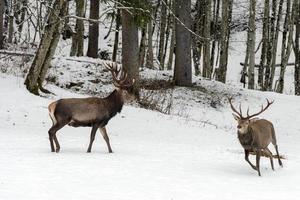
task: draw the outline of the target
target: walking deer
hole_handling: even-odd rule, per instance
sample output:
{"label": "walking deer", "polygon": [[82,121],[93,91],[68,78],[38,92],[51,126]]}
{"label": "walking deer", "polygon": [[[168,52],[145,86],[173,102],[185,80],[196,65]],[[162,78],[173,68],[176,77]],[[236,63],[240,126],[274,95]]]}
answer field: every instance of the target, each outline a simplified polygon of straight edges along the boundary
{"label": "walking deer", "polygon": [[[112,153],[108,135],[105,127],[111,118],[113,118],[116,114],[121,112],[124,102],[133,101],[136,97],[132,94],[134,79],[129,79],[126,72],[123,70],[118,68],[116,64],[110,65],[104,64],[107,69],[111,72],[114,85],[116,89],[111,94],[105,98],[90,97],[88,98],[77,98],[61,99],[52,103],[48,107],[50,116],[53,123],[52,127],[48,130],[51,149],[52,152],[59,152],[60,146],[56,136],[57,131],[66,125],[74,127],[92,127],[90,137],[90,141],[87,152],[91,152],[92,146],[98,127],[107,145],[109,153]],[[54,144],[55,142],[56,150]]]}
{"label": "walking deer", "polygon": [[[270,159],[272,170],[274,170],[273,160],[273,156],[271,152],[268,147],[271,142],[274,146],[277,154],[279,165],[282,166],[282,163],[279,155],[275,132],[273,124],[269,121],[265,119],[253,118],[259,115],[263,112],[268,109],[268,108],[274,101],[270,102],[267,98],[267,106],[265,107],[262,106],[261,110],[257,113],[249,115],[249,108],[248,108],[246,117],[243,117],[241,106],[241,103],[239,107],[239,111],[236,110],[232,104],[231,98],[229,98],[229,102],[232,110],[234,119],[236,120],[238,124],[237,126],[238,132],[237,131],[239,141],[244,149],[245,159],[250,165],[253,169],[258,171],[258,175],[261,176],[260,169],[260,158],[262,153],[268,156]],[[249,153],[253,151],[256,155],[256,166],[251,163],[249,159]]]}

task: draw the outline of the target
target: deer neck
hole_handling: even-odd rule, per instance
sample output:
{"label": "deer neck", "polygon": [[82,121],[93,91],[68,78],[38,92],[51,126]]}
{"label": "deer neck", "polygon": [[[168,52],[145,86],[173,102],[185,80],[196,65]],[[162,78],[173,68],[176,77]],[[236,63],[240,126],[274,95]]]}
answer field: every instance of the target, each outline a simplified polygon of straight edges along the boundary
{"label": "deer neck", "polygon": [[122,97],[121,91],[115,89],[109,96],[105,98],[107,107],[109,109],[110,117],[110,118],[114,116],[118,113],[120,113],[123,107],[124,103]]}

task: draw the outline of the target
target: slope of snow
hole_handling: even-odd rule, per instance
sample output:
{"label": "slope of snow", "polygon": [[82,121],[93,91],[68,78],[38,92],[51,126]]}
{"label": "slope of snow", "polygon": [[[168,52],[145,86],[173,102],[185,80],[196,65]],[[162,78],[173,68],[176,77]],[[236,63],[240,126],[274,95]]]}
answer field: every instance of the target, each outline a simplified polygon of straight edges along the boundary
{"label": "slope of snow", "polygon": [[[299,184],[300,176],[299,118],[297,114],[300,110],[299,97],[289,96],[251,91],[243,91],[243,95],[238,98],[258,109],[257,102],[262,103],[264,96],[275,98],[275,104],[266,112],[265,116],[273,121],[276,127],[279,146],[279,151],[288,158],[283,161],[284,167],[280,168],[276,159],[274,173],[271,169],[268,159],[262,157],[261,164],[262,177],[258,177],[256,172],[244,161],[243,151],[235,135],[235,123],[232,118],[227,104],[222,110],[223,119],[217,117],[214,109],[207,107],[205,118],[216,124],[220,123],[227,126],[219,128],[193,120],[158,113],[128,106],[121,113],[111,120],[107,127],[114,153],[109,155],[104,141],[98,132],[91,154],[85,153],[88,145],[90,129],[65,127],[58,132],[58,138],[61,144],[61,153],[51,153],[47,133],[52,123],[48,115],[47,106],[52,100],[31,95],[24,90],[23,79],[0,74],[0,183],[0,199],[129,199],[232,199],[298,199],[300,194],[300,188]],[[58,97],[73,97],[78,95],[53,87]]]}

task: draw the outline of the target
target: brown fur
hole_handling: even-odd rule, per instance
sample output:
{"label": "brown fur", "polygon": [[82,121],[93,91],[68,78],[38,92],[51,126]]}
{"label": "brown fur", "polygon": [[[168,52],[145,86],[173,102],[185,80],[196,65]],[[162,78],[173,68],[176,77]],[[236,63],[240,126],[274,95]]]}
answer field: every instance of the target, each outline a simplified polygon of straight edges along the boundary
{"label": "brown fur", "polygon": [[94,140],[96,131],[99,128],[107,144],[109,152],[113,152],[110,146],[109,139],[105,127],[110,119],[114,117],[117,113],[121,112],[124,102],[128,98],[126,92],[121,89],[115,89],[109,96],[105,98],[89,97],[91,98],[77,98],[61,99],[52,103],[48,107],[50,116],[53,122],[52,127],[48,130],[51,149],[52,153],[53,151],[59,152],[60,148],[56,135],[56,132],[67,124],[73,127],[92,127],[90,142],[87,152],[91,152],[92,144]]}

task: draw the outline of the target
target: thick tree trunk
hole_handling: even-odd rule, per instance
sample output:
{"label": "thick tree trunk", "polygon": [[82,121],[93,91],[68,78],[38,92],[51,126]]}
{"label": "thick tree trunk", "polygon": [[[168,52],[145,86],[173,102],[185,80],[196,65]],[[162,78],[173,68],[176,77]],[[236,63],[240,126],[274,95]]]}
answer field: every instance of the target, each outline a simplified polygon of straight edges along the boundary
{"label": "thick tree trunk", "polygon": [[[83,20],[79,19],[76,19],[75,32],[72,37],[72,44],[71,49],[70,56],[83,56],[83,52],[84,36],[84,24]],[[80,17],[84,17],[85,13],[84,12],[85,4],[85,0],[76,0],[76,16]]]}
{"label": "thick tree trunk", "polygon": [[38,95],[39,93],[39,87],[40,87],[46,72],[48,68],[50,63],[49,59],[51,59],[55,51],[56,45],[59,38],[59,34],[58,34],[62,21],[60,19],[64,17],[66,9],[66,1],[62,0],[54,0],[52,7],[49,11],[50,13],[47,20],[47,24],[44,30],[40,44],[31,66],[25,80],[25,84],[28,90],[32,93]]}
{"label": "thick tree trunk", "polygon": [[249,36],[249,44],[248,42],[249,48],[249,59],[248,76],[248,89],[254,89],[254,82],[255,84],[254,76],[255,58],[255,35],[256,29],[255,20],[256,0],[251,0],[250,3],[250,9],[249,28],[248,32]]}
{"label": "thick tree trunk", "polygon": [[177,3],[176,7],[176,14],[178,18],[184,25],[184,26],[176,20],[176,54],[175,61],[174,80],[175,84],[179,86],[191,86],[192,82],[191,59],[191,35],[189,31],[186,28],[191,29],[191,0],[179,0],[175,2]]}
{"label": "thick tree trunk", "polygon": [[[89,30],[88,47],[87,56],[90,57],[97,58],[98,56],[98,47],[99,29],[99,24],[95,22],[89,22]],[[98,20],[99,16],[99,7],[100,1],[98,0],[90,0],[90,19],[94,19]]]}
{"label": "thick tree trunk", "polygon": [[138,96],[139,96],[139,57],[138,36],[138,28],[134,18],[127,10],[123,9],[122,12],[122,63],[123,69],[127,72],[129,77],[135,79],[134,93]]}

